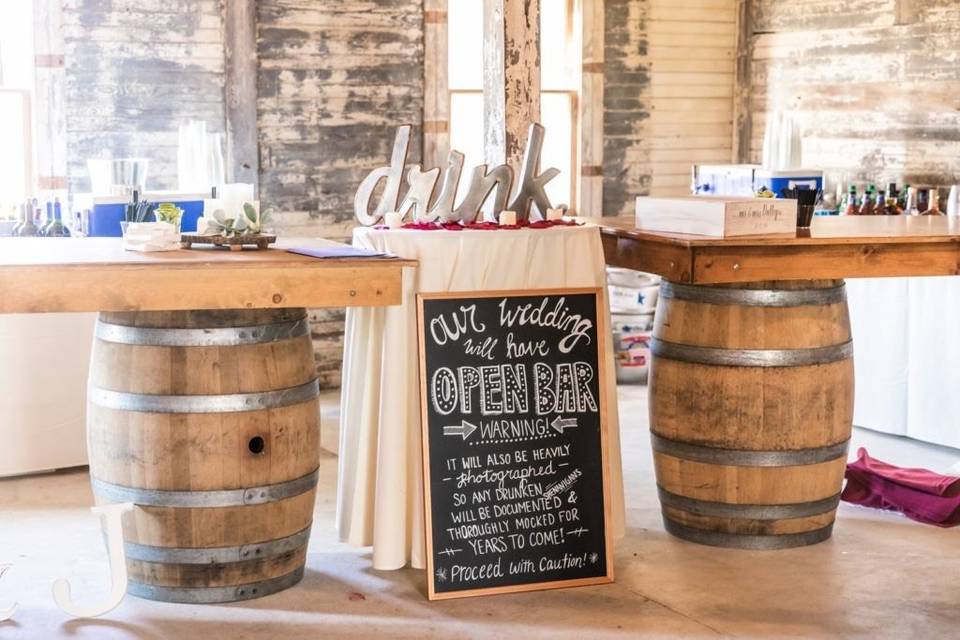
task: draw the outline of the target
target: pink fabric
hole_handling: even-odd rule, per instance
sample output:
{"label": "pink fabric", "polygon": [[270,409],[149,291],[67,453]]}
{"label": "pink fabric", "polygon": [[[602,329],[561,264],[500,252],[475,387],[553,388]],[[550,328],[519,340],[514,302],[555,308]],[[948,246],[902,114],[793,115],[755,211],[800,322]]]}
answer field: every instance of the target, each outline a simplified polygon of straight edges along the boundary
{"label": "pink fabric", "polygon": [[[542,229],[558,226],[579,226],[584,223],[573,220],[560,220],[550,221],[543,220],[539,221],[519,221],[517,225],[500,225],[496,222],[485,221],[462,224],[455,222],[444,223],[430,222],[406,222],[401,228],[411,230],[444,230],[459,231],[464,229],[479,230],[515,230],[523,228]],[[387,229],[386,225],[375,225],[375,229]]]}
{"label": "pink fabric", "polygon": [[845,477],[848,481],[841,496],[844,501],[868,507],[897,511],[916,521],[943,527],[951,527],[960,524],[960,477],[944,476],[925,469],[912,469],[900,468],[870,457],[865,448],[859,448],[857,461],[847,464]]}

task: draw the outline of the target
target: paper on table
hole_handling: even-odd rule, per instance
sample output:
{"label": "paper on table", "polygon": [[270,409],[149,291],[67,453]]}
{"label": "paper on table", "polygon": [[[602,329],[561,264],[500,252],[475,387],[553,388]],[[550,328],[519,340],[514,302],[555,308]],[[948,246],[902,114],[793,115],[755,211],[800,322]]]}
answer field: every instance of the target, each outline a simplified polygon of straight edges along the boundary
{"label": "paper on table", "polygon": [[371,250],[346,246],[338,246],[334,247],[310,248],[291,248],[286,251],[292,253],[320,259],[335,258],[391,258],[396,257],[392,254],[377,252]]}

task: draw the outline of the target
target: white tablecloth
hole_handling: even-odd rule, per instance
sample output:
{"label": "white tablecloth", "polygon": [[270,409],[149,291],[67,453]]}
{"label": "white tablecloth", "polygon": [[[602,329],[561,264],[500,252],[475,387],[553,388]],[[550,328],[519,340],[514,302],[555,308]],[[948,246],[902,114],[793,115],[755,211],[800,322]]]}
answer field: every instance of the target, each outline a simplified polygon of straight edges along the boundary
{"label": "white tablecloth", "polygon": [[[359,546],[373,545],[373,566],[377,569],[396,569],[408,565],[425,568],[425,552],[416,317],[417,292],[474,291],[575,287],[605,287],[604,256],[597,226],[494,231],[438,231],[355,229],[353,244],[421,261],[419,267],[404,270],[402,306],[352,309],[347,312],[341,407],[337,525],[341,540]],[[623,535],[624,508],[614,364],[609,340],[606,359],[608,435],[612,515],[611,530],[616,538]],[[604,305],[609,313],[604,289]]]}
{"label": "white tablecloth", "polygon": [[847,285],[854,344],[855,379],[856,383],[854,421],[856,425],[943,445],[960,448],[960,373],[955,364],[960,360],[960,328],[956,325],[960,315],[960,277],[927,277],[920,278],[849,279]]}

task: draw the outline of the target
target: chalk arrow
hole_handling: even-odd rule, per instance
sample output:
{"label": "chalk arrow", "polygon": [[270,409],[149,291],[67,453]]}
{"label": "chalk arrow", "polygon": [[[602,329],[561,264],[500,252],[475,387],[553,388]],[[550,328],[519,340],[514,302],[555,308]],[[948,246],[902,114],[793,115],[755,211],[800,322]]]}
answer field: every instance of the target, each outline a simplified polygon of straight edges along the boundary
{"label": "chalk arrow", "polygon": [[463,440],[467,440],[478,427],[464,420],[462,420],[460,425],[443,426],[443,436],[461,436]]}
{"label": "chalk arrow", "polygon": [[570,418],[564,419],[559,416],[552,421],[550,426],[559,433],[563,434],[564,429],[578,427],[577,420],[576,418]]}

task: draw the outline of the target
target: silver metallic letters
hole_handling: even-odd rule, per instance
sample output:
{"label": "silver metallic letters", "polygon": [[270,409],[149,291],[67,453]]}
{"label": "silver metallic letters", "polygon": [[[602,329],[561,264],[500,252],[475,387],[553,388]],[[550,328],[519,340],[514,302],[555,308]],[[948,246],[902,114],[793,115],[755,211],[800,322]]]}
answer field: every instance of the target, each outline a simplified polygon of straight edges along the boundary
{"label": "silver metallic letters", "polygon": [[[486,207],[484,218],[489,221],[497,221],[501,212],[508,209],[516,211],[518,221],[528,220],[533,210],[541,220],[551,205],[543,187],[561,172],[553,167],[538,175],[545,129],[536,122],[530,126],[523,164],[512,201],[510,195],[514,182],[513,170],[507,165],[500,165],[488,171],[485,164],[473,168],[467,193],[459,206],[454,207],[459,184],[463,171],[464,155],[456,151],[450,151],[439,196],[432,199],[440,172],[439,168],[423,171],[419,165],[412,166],[405,174],[409,189],[398,209],[400,186],[404,176],[412,126],[406,124],[398,128],[394,142],[390,166],[375,169],[360,184],[354,200],[355,216],[359,223],[367,226],[378,224],[387,212],[397,211],[405,217],[413,210],[413,220],[473,223],[494,191],[492,203]],[[374,211],[370,212],[371,201],[381,180],[387,181]]]}

